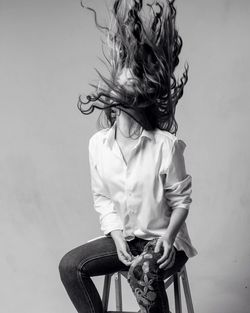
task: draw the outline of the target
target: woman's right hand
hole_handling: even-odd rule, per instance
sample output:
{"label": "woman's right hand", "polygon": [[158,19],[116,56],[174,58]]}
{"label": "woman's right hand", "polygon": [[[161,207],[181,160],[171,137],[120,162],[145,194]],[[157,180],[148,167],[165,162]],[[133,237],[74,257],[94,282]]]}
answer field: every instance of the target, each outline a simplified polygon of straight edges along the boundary
{"label": "woman's right hand", "polygon": [[110,233],[115,243],[119,260],[127,266],[130,266],[132,262],[133,258],[132,254],[126,241],[124,238],[124,237],[121,230],[115,230]]}

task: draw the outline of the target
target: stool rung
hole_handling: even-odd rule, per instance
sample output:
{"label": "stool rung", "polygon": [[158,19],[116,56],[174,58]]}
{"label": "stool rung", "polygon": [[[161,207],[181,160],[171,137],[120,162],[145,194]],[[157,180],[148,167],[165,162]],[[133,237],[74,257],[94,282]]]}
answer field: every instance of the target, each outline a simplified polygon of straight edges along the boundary
{"label": "stool rung", "polygon": [[104,313],[138,313],[138,311],[136,312],[132,311],[134,312],[130,311],[108,311]]}

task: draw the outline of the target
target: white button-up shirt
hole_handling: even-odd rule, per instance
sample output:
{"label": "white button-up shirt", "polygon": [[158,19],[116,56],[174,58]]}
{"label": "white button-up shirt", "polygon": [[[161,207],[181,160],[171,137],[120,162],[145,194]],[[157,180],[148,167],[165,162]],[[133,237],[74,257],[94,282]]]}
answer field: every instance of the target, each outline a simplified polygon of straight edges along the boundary
{"label": "white button-up shirt", "polygon": [[[183,154],[186,144],[171,133],[159,129],[151,131],[143,130],[136,145],[132,150],[127,165],[124,160],[120,149],[115,139],[115,128],[118,122],[115,122],[112,127],[99,130],[89,139],[89,159],[93,200],[95,209],[100,215],[101,230],[108,236],[111,231],[119,229],[123,231],[125,239],[129,241],[137,237],[148,240],[164,235],[168,226],[172,210],[176,208],[182,208],[189,210],[191,200],[191,192],[192,178],[186,172]],[[198,253],[191,242],[185,221],[177,234],[174,245],[179,250],[184,250],[189,258]]]}

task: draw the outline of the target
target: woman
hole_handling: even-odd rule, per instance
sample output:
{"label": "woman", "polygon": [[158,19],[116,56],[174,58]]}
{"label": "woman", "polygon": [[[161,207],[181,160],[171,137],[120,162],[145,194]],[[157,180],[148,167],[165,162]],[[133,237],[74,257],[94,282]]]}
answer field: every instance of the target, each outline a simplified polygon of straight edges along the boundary
{"label": "woman", "polygon": [[[88,102],[79,101],[79,108],[83,114],[89,114],[97,107],[105,112],[109,126],[98,131],[89,139],[89,160],[94,207],[100,215],[100,223],[104,236],[86,243],[67,252],[59,264],[61,279],[72,302],[79,313],[99,313],[103,312],[101,299],[90,277],[124,270],[128,270],[128,280],[142,312],[154,313],[169,312],[168,301],[164,286],[164,279],[176,272],[192,257],[197,253],[190,240],[185,220],[188,214],[191,201],[191,176],[186,173],[183,152],[186,146],[184,142],[176,137],[177,125],[175,118],[175,107],[182,95],[187,79],[188,67],[179,82],[175,77],[174,71],[179,62],[178,56],[182,46],[182,41],[175,27],[176,12],[173,1],[156,2],[152,5],[141,1],[117,0],[113,7],[113,19],[110,27],[103,27],[98,24],[94,10],[96,25],[108,35],[110,78],[100,76],[105,85],[96,88],[96,93],[87,97]],[[92,102],[90,109],[84,110],[83,105]],[[105,104],[101,108],[98,103]]]}

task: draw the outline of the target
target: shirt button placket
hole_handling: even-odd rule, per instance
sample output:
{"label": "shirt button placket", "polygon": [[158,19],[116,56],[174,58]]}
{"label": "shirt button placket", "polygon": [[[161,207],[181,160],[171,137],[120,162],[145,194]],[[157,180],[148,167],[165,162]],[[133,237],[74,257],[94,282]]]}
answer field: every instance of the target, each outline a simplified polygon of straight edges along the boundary
{"label": "shirt button placket", "polygon": [[128,199],[130,199],[132,193],[131,192],[130,188],[128,188],[129,180],[129,175],[130,171],[129,168],[129,164],[127,165],[126,174],[125,188],[126,194]]}
{"label": "shirt button placket", "polygon": [[135,222],[135,218],[134,209],[129,207],[131,206],[131,203],[132,192],[131,189],[127,186],[129,186],[129,180],[130,168],[129,164],[128,164],[126,172],[126,180],[125,185],[126,183],[125,189],[126,187],[127,203],[127,211],[129,215],[130,219],[129,224],[129,228],[132,230]]}

